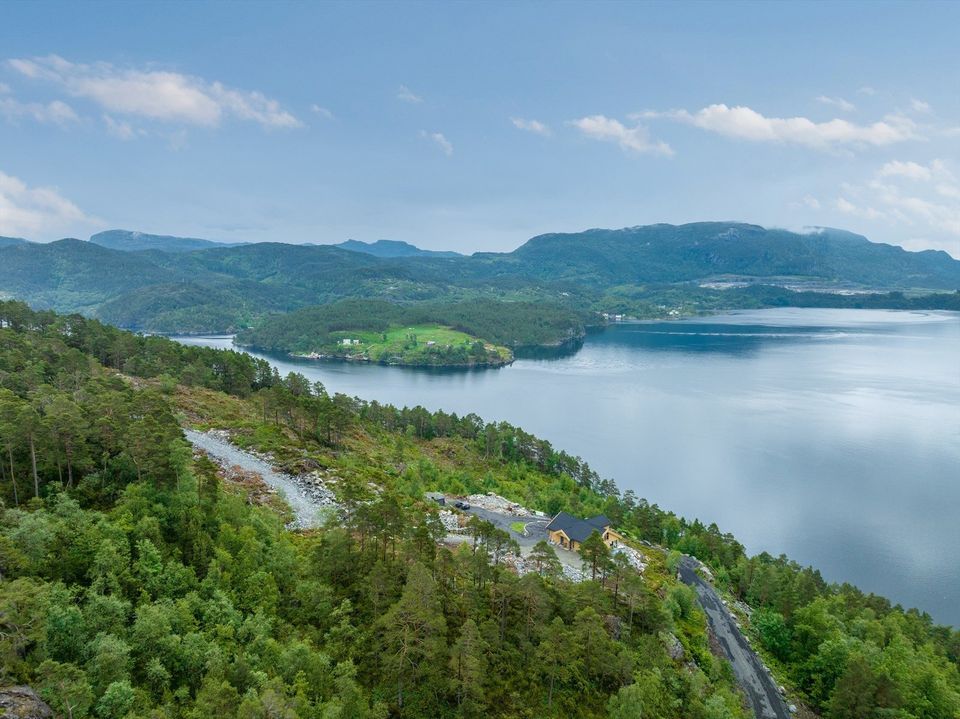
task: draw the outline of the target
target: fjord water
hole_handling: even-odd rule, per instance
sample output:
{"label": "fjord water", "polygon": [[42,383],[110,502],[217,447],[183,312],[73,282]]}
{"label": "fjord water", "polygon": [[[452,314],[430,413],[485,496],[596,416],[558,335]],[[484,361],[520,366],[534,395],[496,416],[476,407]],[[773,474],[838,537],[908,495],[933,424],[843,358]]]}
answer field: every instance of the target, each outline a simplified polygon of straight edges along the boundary
{"label": "fjord water", "polygon": [[[733,532],[750,552],[781,553],[819,568],[828,580],[845,581],[930,613],[937,621],[960,626],[960,317],[957,313],[788,309],[741,312],[686,321],[618,324],[588,338],[580,352],[557,360],[521,360],[500,370],[441,372],[355,364],[335,364],[268,357],[282,372],[296,371],[323,382],[329,390],[389,403],[480,414],[485,420],[507,420],[587,460],[601,475],[663,507]],[[178,338],[185,343],[229,347],[231,338]]]}

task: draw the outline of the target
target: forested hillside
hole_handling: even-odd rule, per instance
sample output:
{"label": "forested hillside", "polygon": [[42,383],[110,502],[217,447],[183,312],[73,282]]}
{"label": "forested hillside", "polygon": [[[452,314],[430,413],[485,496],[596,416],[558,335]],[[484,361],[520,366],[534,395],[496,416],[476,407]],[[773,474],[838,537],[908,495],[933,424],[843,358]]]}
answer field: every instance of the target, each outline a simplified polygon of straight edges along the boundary
{"label": "forested hillside", "polygon": [[507,303],[488,300],[477,300],[449,303],[425,302],[412,305],[402,305],[376,300],[346,300],[329,305],[303,309],[282,316],[265,318],[252,329],[239,333],[237,343],[267,350],[304,353],[326,350],[345,331],[384,333],[390,328],[432,324],[446,326],[493,344],[516,349],[547,346],[557,347],[582,341],[587,324],[600,321],[597,317],[553,304],[522,302]]}
{"label": "forested hillside", "polygon": [[[698,287],[703,281],[738,282],[779,286],[778,305],[805,301],[782,286],[906,291],[912,295],[932,290],[960,290],[960,262],[943,252],[910,252],[835,229],[801,234],[738,223],[696,223],[682,226],[661,225],[538,236],[511,253],[478,253],[469,257],[409,251],[392,243],[348,247],[270,243],[230,246],[189,238],[174,238],[121,231],[102,233],[89,242],[66,240],[50,243],[0,242],[0,295],[29,301],[35,307],[68,312],[79,311],[123,327],[156,332],[230,332],[249,327],[265,316],[352,298],[377,298],[400,304],[481,299],[558,303],[584,311],[624,311],[643,317],[667,317],[671,311],[688,314],[719,305],[730,307],[763,305],[763,296]],[[845,294],[820,294],[824,306],[846,306]]]}
{"label": "forested hillside", "polygon": [[[574,584],[552,574],[548,551],[541,570],[519,578],[503,567],[504,533],[478,522],[472,540],[455,548],[440,543],[443,531],[421,498],[425,489],[459,493],[494,491],[550,514],[562,509],[584,516],[603,511],[634,542],[645,540],[698,556],[713,568],[719,585],[756,608],[749,626],[789,686],[826,717],[956,717],[960,711],[959,633],[849,586],[829,585],[813,570],[763,555],[748,559],[735,539],[697,521],[687,522],[598,477],[586,464],[513,426],[415,408],[400,409],[332,394],[294,374],[282,379],[264,362],[233,352],[182,346],[160,337],[138,337],[81,317],[61,317],[9,302],[0,304],[0,497],[0,681],[30,683],[64,716],[135,717],[528,717],[532,716],[697,719],[744,717],[732,688],[729,666],[712,653],[694,594],[671,578],[678,557],[645,547],[651,565],[641,577],[597,553],[598,580]],[[180,432],[181,423],[225,429],[242,445],[269,452],[289,471],[319,467],[338,476],[339,514],[321,531],[289,532],[274,509],[250,504],[243,488],[224,481],[212,463],[191,453]],[[669,634],[678,637],[684,653],[677,660],[667,652]]]}

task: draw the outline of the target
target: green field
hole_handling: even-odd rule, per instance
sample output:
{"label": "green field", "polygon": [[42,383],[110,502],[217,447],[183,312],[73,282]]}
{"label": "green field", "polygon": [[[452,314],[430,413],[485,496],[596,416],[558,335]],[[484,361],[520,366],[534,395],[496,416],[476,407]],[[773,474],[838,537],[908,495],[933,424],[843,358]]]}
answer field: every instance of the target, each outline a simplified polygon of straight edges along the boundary
{"label": "green field", "polygon": [[440,366],[502,365],[513,361],[513,354],[508,348],[491,344],[471,335],[441,325],[426,324],[404,327],[391,327],[384,332],[368,331],[338,331],[330,333],[328,342],[314,352],[325,357],[403,365]]}

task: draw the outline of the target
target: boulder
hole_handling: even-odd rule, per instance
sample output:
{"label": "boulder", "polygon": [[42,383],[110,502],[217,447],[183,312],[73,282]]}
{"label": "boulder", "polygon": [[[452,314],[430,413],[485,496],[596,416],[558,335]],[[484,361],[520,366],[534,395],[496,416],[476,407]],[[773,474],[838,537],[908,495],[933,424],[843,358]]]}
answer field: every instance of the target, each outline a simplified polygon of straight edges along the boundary
{"label": "boulder", "polygon": [[52,719],[54,715],[52,709],[28,686],[13,686],[0,689],[0,716],[4,719]]}

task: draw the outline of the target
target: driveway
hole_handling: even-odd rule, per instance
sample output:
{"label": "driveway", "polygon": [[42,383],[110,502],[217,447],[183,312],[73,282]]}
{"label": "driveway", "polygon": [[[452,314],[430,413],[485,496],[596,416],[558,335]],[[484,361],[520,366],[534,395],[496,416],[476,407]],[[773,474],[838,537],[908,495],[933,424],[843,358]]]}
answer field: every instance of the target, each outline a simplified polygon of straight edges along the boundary
{"label": "driveway", "polygon": [[757,719],[787,719],[791,716],[773,680],[736,625],[733,618],[713,588],[696,571],[696,560],[684,556],[678,569],[681,580],[695,589],[700,603],[707,615],[709,624],[731,663],[736,679],[746,695]]}
{"label": "driveway", "polygon": [[[548,539],[546,527],[552,519],[548,518],[515,515],[508,512],[499,512],[471,505],[470,510],[459,510],[490,522],[498,528],[507,532],[520,546],[522,556],[527,557],[539,541]],[[551,544],[558,558],[565,569],[566,576],[577,581],[582,580],[582,560],[579,553]],[[524,522],[525,532],[521,534],[513,530],[512,525],[518,522]],[[446,496],[446,505],[447,509],[457,509],[452,505],[459,498]],[[466,535],[448,535],[448,539],[459,542],[458,538]]]}

